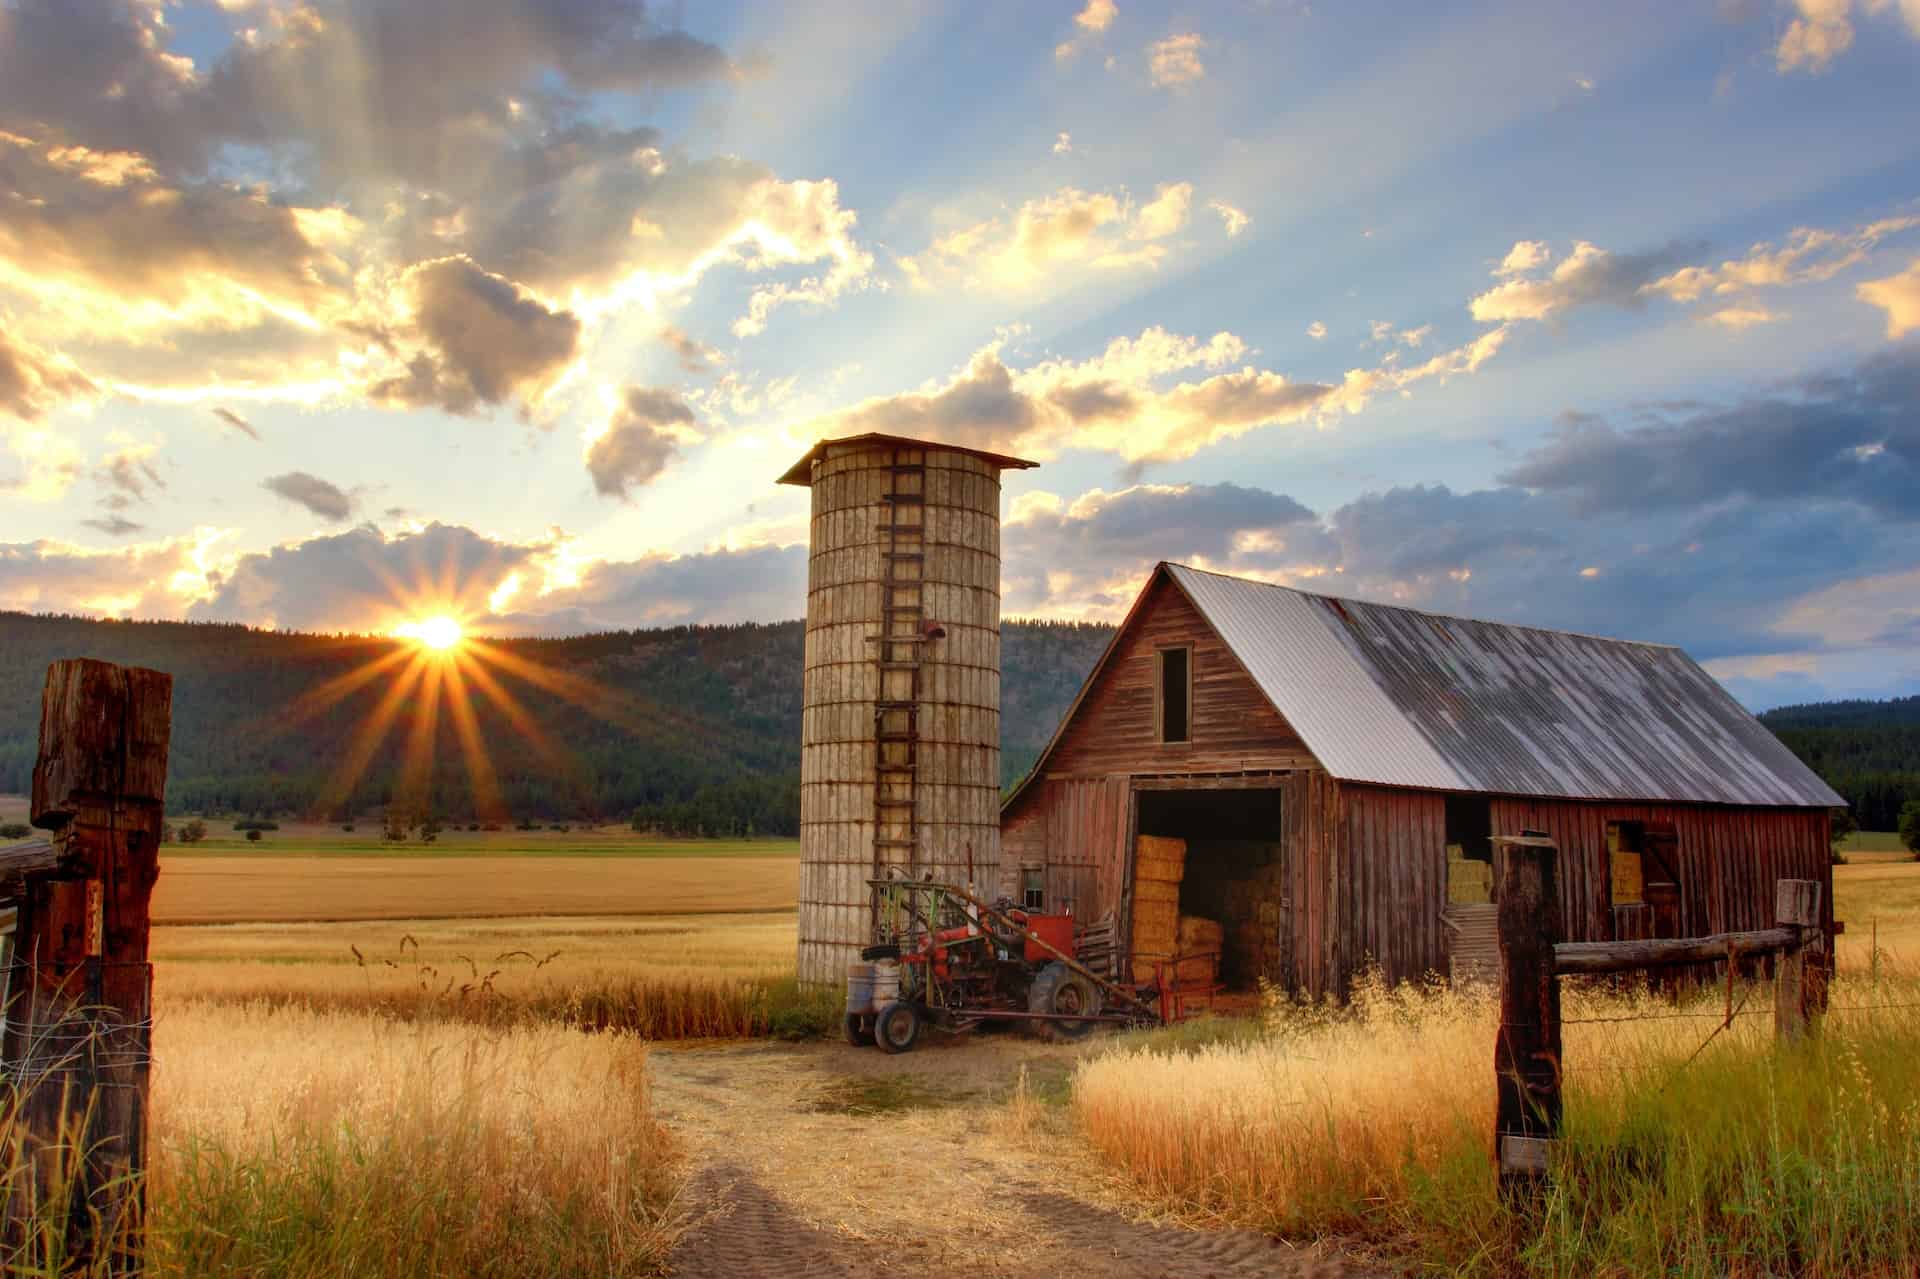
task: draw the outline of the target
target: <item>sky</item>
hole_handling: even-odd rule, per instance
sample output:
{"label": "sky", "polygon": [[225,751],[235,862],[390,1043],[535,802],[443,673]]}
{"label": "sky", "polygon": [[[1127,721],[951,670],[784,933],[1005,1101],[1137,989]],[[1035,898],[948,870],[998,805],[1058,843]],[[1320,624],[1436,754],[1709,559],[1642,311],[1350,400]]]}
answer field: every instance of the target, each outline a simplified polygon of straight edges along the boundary
{"label": "sky", "polygon": [[1008,615],[1115,620],[1163,558],[1339,595],[1684,646],[1750,706],[1920,690],[1920,0],[1447,4],[1264,1],[652,4],[629,0],[0,0],[0,609],[380,632],[444,612],[478,633],[531,634],[797,617],[804,607],[807,492],[773,481],[818,438],[880,430],[1012,453],[1041,463],[1005,477],[1003,608]]}

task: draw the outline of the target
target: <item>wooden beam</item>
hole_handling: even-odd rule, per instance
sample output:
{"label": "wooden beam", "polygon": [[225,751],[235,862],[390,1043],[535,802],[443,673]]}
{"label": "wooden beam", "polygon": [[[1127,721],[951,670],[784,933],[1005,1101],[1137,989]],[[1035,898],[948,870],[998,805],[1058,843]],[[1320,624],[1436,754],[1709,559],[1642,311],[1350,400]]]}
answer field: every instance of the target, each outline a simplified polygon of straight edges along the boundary
{"label": "wooden beam", "polygon": [[1721,962],[1731,955],[1739,957],[1780,952],[1798,943],[1798,936],[1792,929],[1772,929],[1720,934],[1694,938],[1572,943],[1559,943],[1553,947],[1553,965],[1560,975],[1598,975],[1680,964]]}
{"label": "wooden beam", "polygon": [[30,874],[51,872],[60,865],[63,850],[52,839],[40,838],[0,847],[0,882]]}

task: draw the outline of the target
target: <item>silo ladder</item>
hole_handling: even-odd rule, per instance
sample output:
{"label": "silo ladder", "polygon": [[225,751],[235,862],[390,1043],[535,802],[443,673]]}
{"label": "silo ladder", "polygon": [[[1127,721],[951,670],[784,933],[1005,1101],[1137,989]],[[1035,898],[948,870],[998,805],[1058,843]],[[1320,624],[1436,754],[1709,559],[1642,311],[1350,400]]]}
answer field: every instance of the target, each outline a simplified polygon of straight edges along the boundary
{"label": "silo ladder", "polygon": [[923,592],[925,554],[925,452],[917,448],[896,448],[890,453],[886,491],[879,497],[887,515],[878,527],[881,569],[881,627],[875,639],[878,670],[875,722],[874,787],[875,873],[885,875],[891,867],[912,871],[918,848],[917,808],[918,720],[922,658],[926,641]]}

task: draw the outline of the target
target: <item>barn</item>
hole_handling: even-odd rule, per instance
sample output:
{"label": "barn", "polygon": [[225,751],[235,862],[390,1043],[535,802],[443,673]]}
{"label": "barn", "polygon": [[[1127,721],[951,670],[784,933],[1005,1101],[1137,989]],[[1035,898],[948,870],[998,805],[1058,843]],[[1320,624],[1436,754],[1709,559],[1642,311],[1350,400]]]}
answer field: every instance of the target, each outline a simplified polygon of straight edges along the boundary
{"label": "barn", "polygon": [[[1177,892],[1180,917],[1218,922],[1223,981],[1242,989],[1261,977],[1295,993],[1339,996],[1370,960],[1392,980],[1469,971],[1493,959],[1490,836],[1532,829],[1555,837],[1566,939],[1602,940],[1695,935],[1772,926],[1777,878],[1815,879],[1824,885],[1823,924],[1832,933],[1829,810],[1844,802],[1682,651],[1668,646],[1446,616],[1322,595],[1162,562],[1155,569],[1032,770],[1003,801],[1000,889],[1015,900],[1097,921],[1111,916],[1137,971],[1156,949],[1142,920]],[[1151,904],[1140,890],[1143,846],[1156,870]],[[1165,848],[1181,849],[1175,890],[1165,881]]]}

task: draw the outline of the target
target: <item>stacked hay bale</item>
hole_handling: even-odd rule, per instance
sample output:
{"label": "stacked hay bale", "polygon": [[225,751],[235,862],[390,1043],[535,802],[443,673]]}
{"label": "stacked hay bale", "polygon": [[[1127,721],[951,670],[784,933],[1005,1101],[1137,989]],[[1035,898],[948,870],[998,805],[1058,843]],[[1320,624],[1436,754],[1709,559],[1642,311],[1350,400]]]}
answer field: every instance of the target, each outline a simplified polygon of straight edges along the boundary
{"label": "stacked hay bale", "polygon": [[1181,957],[1176,968],[1177,979],[1184,986],[1212,986],[1217,980],[1219,963],[1225,940],[1225,928],[1219,921],[1197,916],[1181,915],[1178,920],[1176,940],[1178,953]]}
{"label": "stacked hay bale", "polygon": [[1137,839],[1132,920],[1132,948],[1135,981],[1151,980],[1155,963],[1173,958],[1178,946],[1180,884],[1185,872],[1186,842],[1181,839],[1142,835]]}

